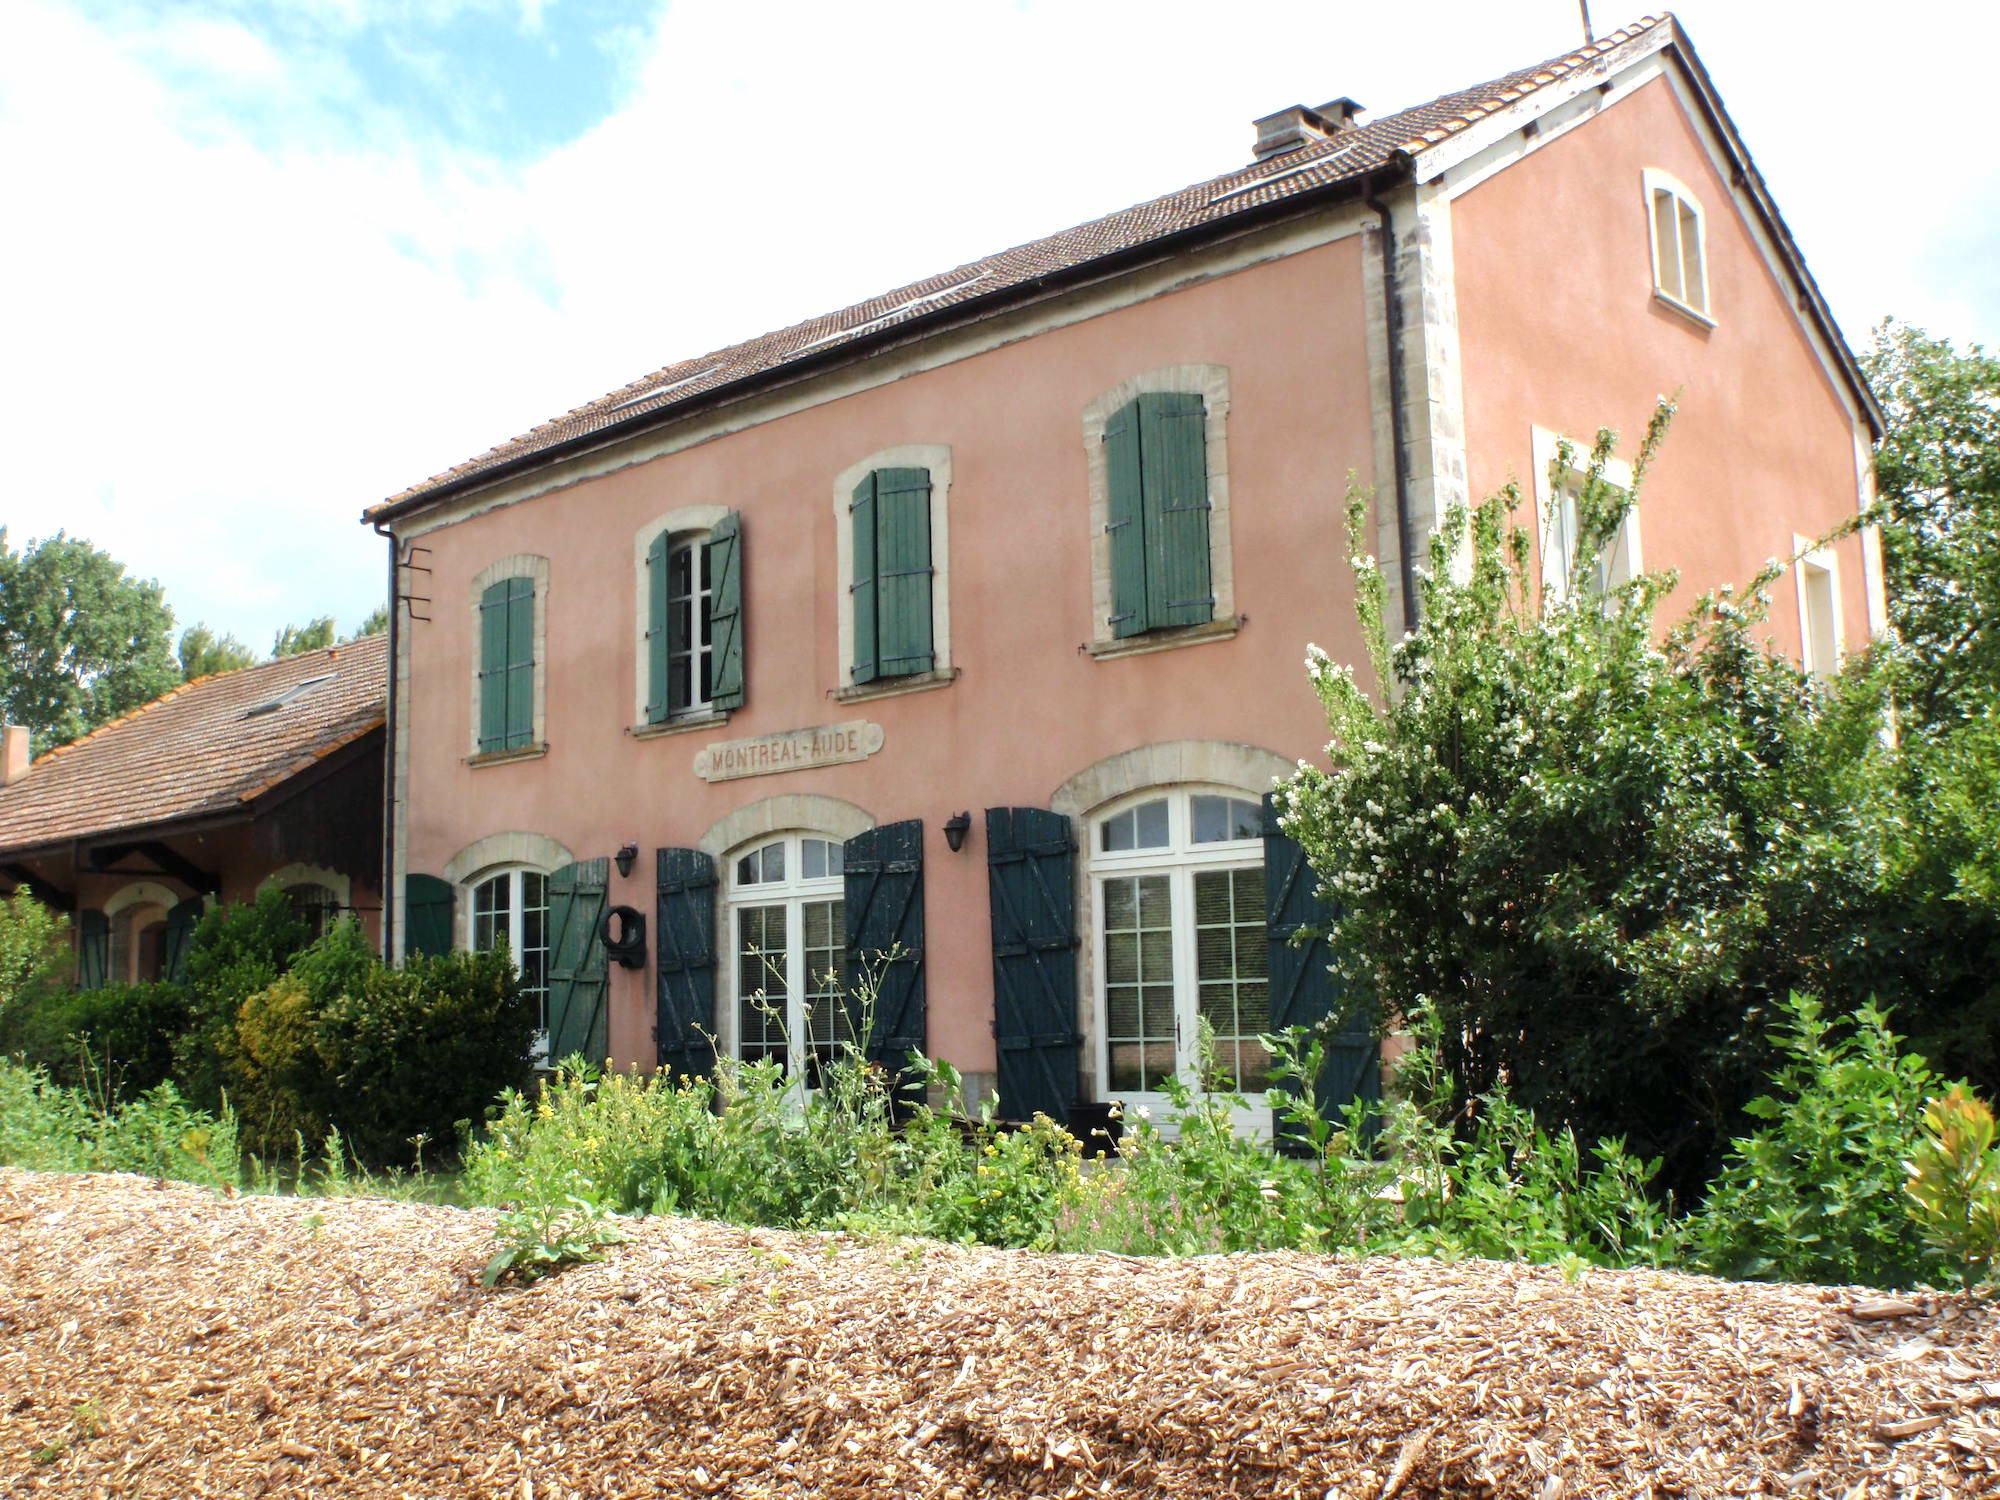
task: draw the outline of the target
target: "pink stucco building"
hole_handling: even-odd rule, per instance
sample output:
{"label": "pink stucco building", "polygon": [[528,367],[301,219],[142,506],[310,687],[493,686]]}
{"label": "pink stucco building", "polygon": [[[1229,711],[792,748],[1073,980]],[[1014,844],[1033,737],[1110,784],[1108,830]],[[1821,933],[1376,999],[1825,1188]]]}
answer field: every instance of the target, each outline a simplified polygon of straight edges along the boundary
{"label": "pink stucco building", "polygon": [[[1392,611],[1403,609],[1405,569],[1447,507],[1516,478],[1537,497],[1544,582],[1567,588],[1559,439],[1641,430],[1658,394],[1679,390],[1681,411],[1619,565],[1678,568],[1689,589],[1737,579],[1846,521],[1868,500],[1874,402],[1701,66],[1670,17],[1473,89],[1366,123],[1349,100],[1259,120],[1255,160],[1216,179],[742,345],[665,367],[375,507],[429,619],[398,610],[392,723],[391,949],[509,942],[547,1003],[553,1050],[677,1068],[783,1048],[801,1072],[856,1019],[827,975],[876,968],[872,1047],[892,1061],[914,1046],[953,1063],[1009,1115],[1155,1097],[1210,1022],[1225,1066],[1254,1078],[1258,1031],[1325,1011],[1324,958],[1282,942],[1313,910],[1292,846],[1260,821],[1258,799],[1326,734],[1301,664],[1308,641],[1360,663],[1340,520],[1350,474],[1373,487]],[[1772,615],[1780,646],[1822,669],[1883,624],[1879,557],[1864,534],[1813,555]],[[1341,1088],[1370,1086],[1373,1055],[1359,1043],[1342,1060]]]}

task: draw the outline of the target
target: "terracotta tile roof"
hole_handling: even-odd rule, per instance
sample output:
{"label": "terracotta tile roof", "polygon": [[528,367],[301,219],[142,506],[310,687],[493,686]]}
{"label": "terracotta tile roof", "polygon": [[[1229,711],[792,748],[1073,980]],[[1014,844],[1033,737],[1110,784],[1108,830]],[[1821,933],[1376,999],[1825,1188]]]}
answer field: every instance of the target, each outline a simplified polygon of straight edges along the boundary
{"label": "terracotta tile roof", "polygon": [[1659,26],[1673,36],[1671,15],[1643,19],[1576,51],[1340,133],[1336,138],[1274,157],[1036,241],[1027,243],[843,309],[700,357],[668,365],[390,497],[367,514],[372,517],[432,498],[542,454],[628,425],[636,430],[722,389],[759,381],[847,345],[968,303],[1002,296],[1038,281],[1183,232],[1214,226],[1220,232],[1259,208],[1337,185],[1355,186],[1405,153],[1419,152]]}
{"label": "terracotta tile roof", "polygon": [[17,783],[0,789],[0,855],[104,833],[241,810],[245,803],[383,723],[386,692],[387,638],[376,636],[349,644],[197,679],[69,744],[43,754]]}

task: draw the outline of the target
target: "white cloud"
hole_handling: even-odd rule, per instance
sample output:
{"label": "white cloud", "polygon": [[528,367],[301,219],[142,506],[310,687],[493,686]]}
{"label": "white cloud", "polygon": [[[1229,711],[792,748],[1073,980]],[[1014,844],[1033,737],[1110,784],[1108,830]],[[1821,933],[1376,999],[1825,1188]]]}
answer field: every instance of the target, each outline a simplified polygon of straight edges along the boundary
{"label": "white cloud", "polygon": [[[1230,13],[1195,0],[782,6],[677,0],[658,23],[610,42],[632,81],[629,103],[570,143],[518,166],[402,129],[376,106],[331,39],[412,11],[411,0],[319,0],[294,12],[313,39],[289,47],[224,16],[132,9],[94,23],[57,0],[15,0],[0,61],[0,193],[12,226],[0,249],[6,304],[0,394],[11,438],[1,514],[14,538],[67,526],[164,583],[178,612],[265,644],[280,623],[330,611],[351,624],[380,597],[381,546],[355,522],[363,505],[644,372],[1219,172],[1247,159],[1250,119],[1275,107],[1350,93],[1382,112],[1561,50],[1575,39],[1572,0],[1509,6],[1439,0],[1418,35],[1406,19],[1311,2]],[[1912,3],[1864,35],[1824,23],[1825,10],[1689,0],[1681,12],[1853,339],[1892,310],[1962,338],[1994,336],[2000,311],[1989,248],[2000,178],[1972,152],[1994,20]],[[499,14],[569,47],[564,3],[485,0]]]}

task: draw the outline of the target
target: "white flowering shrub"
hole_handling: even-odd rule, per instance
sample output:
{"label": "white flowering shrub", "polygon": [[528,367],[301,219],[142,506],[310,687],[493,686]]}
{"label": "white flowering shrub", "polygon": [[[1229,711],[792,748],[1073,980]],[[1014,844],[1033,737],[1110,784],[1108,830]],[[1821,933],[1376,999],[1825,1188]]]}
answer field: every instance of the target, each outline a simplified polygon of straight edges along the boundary
{"label": "white flowering shrub", "polygon": [[[1710,594],[1671,632],[1656,620],[1677,579],[1659,572],[1555,601],[1536,589],[1530,543],[1514,487],[1451,517],[1431,543],[1416,629],[1390,643],[1379,568],[1363,551],[1366,496],[1349,497],[1350,563],[1379,693],[1315,649],[1308,664],[1332,731],[1326,771],[1303,766],[1279,795],[1284,827],[1306,847],[1330,905],[1332,943],[1353,994],[1378,996],[1385,1025],[1421,1000],[1436,1012],[1453,1098],[1472,1102],[1504,1088],[1548,1130],[1624,1139],[1637,1156],[1665,1158],[1665,1185],[1698,1192],[1772,1061],[1765,1033],[1772,1006],[1792,988],[1813,988],[1828,915],[1850,909],[1869,851],[1838,827],[1848,757],[1880,721],[1863,708],[1834,701],[1758,637],[1772,567],[1741,594]],[[1672,414],[1663,401],[1642,442],[1629,492],[1604,478],[1615,435],[1602,432],[1583,467],[1574,577],[1587,580],[1633,504]]]}

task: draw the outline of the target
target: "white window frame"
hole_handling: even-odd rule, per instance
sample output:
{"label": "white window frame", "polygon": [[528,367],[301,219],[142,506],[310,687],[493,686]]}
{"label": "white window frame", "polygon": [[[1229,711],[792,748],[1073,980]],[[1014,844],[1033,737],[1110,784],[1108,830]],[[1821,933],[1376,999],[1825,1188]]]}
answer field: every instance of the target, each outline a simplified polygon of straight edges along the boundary
{"label": "white window frame", "polygon": [[[1845,656],[1844,607],[1838,554],[1831,546],[1814,544],[1813,540],[1795,533],[1793,539],[1795,585],[1798,605],[1802,665],[1809,674],[1824,682],[1837,673]],[[1816,645],[1814,624],[1818,612],[1811,595],[1820,578],[1824,578],[1829,615],[1826,634],[1830,645],[1830,657]]]}
{"label": "white window frame", "polygon": [[[1088,486],[1092,596],[1090,656],[1102,659],[1230,638],[1239,627],[1234,590],[1228,450],[1228,416],[1231,402],[1229,369],[1224,365],[1184,364],[1159,368],[1135,376],[1098,395],[1083,408],[1082,423]],[[1204,624],[1151,631],[1125,638],[1115,636],[1109,619],[1114,609],[1108,465],[1103,435],[1110,418],[1144,393],[1198,394],[1203,398],[1209,510],[1209,574],[1213,603],[1211,620]]]}
{"label": "white window frame", "polygon": [[660,723],[649,722],[650,678],[649,646],[650,612],[648,556],[653,543],[663,533],[668,533],[670,550],[705,544],[711,532],[728,514],[726,507],[714,505],[680,507],[654,519],[634,534],[633,553],[634,580],[633,685],[632,732],[636,735],[653,735],[699,725],[726,722],[729,713],[704,702],[673,714]]}
{"label": "white window frame", "polygon": [[[806,1025],[806,998],[814,976],[805,957],[804,907],[827,901],[841,902],[840,952],[845,951],[845,875],[838,873],[808,879],[803,872],[803,843],[815,839],[843,852],[844,839],[821,830],[808,828],[763,833],[729,850],[721,859],[718,937],[719,999],[722,1008],[720,1038],[725,1055],[741,1061],[744,1043],[742,1009],[748,997],[742,980],[738,913],[750,908],[784,906],[786,936],[784,1022],[791,1044],[792,1077],[803,1087],[807,1079],[798,1068],[811,1044]],[[774,844],[784,847],[785,875],[782,880],[740,884],[738,865],[743,859]]]}
{"label": "white window frame", "polygon": [[[1259,941],[1263,932],[1263,876],[1265,856],[1263,836],[1204,844],[1192,842],[1192,799],[1197,796],[1216,796],[1257,806],[1257,795],[1228,785],[1195,784],[1141,789],[1095,809],[1083,825],[1085,876],[1088,891],[1093,1063],[1100,1099],[1120,1104],[1128,1114],[1143,1108],[1160,1121],[1171,1104],[1165,1092],[1114,1090],[1111,1083],[1105,881],[1110,879],[1161,874],[1168,876],[1173,966],[1176,1072],[1193,1085],[1199,1011],[1199,973],[1193,885],[1197,873],[1251,869],[1257,873]],[[1169,837],[1166,846],[1113,852],[1102,849],[1104,825],[1131,808],[1164,798],[1168,803]],[[1233,1126],[1242,1134],[1268,1138],[1273,1125],[1263,1086],[1243,1087],[1247,1108],[1231,1112]]]}
{"label": "white window frame", "polygon": [[[550,565],[548,558],[534,554],[513,554],[494,561],[474,576],[469,589],[470,629],[469,665],[470,713],[467,730],[468,760],[481,764],[534,757],[547,753],[547,630]],[[510,750],[486,751],[480,750],[481,696],[481,608],[483,592],[496,583],[515,577],[527,577],[533,584],[533,726],[530,744]]]}
{"label": "white window frame", "polygon": [[[1537,525],[1536,541],[1543,594],[1551,604],[1570,598],[1574,586],[1575,494],[1584,479],[1594,445],[1567,438],[1551,429],[1535,426],[1531,433]],[[1614,561],[1622,549],[1625,567],[1604,572],[1599,583],[1604,589],[1614,588],[1645,571],[1638,506],[1627,511],[1619,536],[1599,559],[1600,565]],[[1628,494],[1634,489],[1632,464],[1614,457],[1606,460],[1604,480]],[[1559,477],[1555,471],[1565,441],[1571,450],[1570,464]]]}
{"label": "white window frame", "polygon": [[[1654,295],[1665,303],[1707,325],[1714,326],[1706,243],[1706,216],[1698,198],[1684,183],[1663,169],[1647,167],[1642,172]],[[1676,205],[1673,219],[1675,238],[1670,261],[1659,233],[1657,197],[1662,194],[1669,195]],[[1693,220],[1699,288],[1687,287],[1683,209]],[[1665,271],[1671,265],[1673,273],[1671,286]]]}
{"label": "white window frame", "polygon": [[467,877],[463,883],[467,930],[466,948],[473,952],[490,951],[491,945],[482,946],[479,941],[479,893],[499,879],[510,881],[505,919],[504,935],[518,974],[523,974],[522,959],[529,950],[525,940],[525,920],[529,907],[524,898],[524,877],[534,877],[542,880],[542,920],[541,973],[539,986],[523,986],[538,997],[538,1019],[531,1045],[531,1058],[538,1067],[547,1067],[549,1039],[547,1030],[550,950],[548,887],[550,872],[533,864],[512,864],[482,869]]}
{"label": "white window frame", "polygon": [[[904,444],[879,450],[847,466],[835,477],[831,498],[836,548],[837,630],[836,701],[849,702],[946,684],[956,677],[952,654],[950,594],[949,496],[953,478],[952,448],[944,444]],[[855,639],[853,601],[854,553],[852,513],[853,493],[867,475],[884,468],[921,468],[930,475],[929,518],[932,579],[931,595],[933,667],[929,672],[883,677],[858,685],[853,678]]]}

